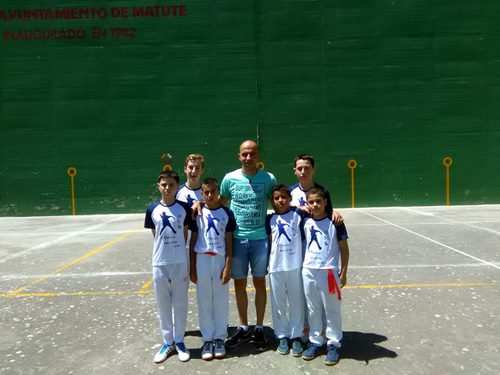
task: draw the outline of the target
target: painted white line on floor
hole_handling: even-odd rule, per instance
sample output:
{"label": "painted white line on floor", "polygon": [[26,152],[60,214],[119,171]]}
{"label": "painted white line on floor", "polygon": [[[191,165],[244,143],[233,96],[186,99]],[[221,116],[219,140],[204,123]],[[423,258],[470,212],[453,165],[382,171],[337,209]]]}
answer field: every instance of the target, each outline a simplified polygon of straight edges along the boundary
{"label": "painted white line on floor", "polygon": [[[44,232],[40,232],[20,233],[21,232],[13,233],[12,232],[4,233],[0,232],[0,237],[16,237],[20,238],[33,237],[48,236],[52,236],[67,235],[67,232],[48,232],[42,231]],[[104,235],[118,235],[123,234],[129,232],[129,230],[101,231],[93,231],[89,229],[85,231],[86,235],[95,235],[93,234],[99,235],[103,234]],[[140,232],[144,232],[151,233],[151,230],[144,228],[137,231]]]}
{"label": "painted white line on floor", "polygon": [[[448,264],[424,264],[402,265],[350,265],[348,269],[402,269],[425,268],[441,269],[442,268],[468,268],[489,267],[489,264],[479,263]],[[112,277],[146,276],[151,276],[151,271],[133,271],[131,272],[102,272],[80,273],[61,273],[53,276],[53,279],[87,278]],[[1,276],[0,280],[5,281],[37,279],[45,275],[6,274]],[[500,263],[496,263],[495,264],[500,265]]]}
{"label": "painted white line on floor", "polygon": [[[466,225],[461,222],[451,222],[435,221],[430,222],[426,222],[412,223],[412,225],[419,226],[434,226],[438,225],[443,226],[448,226],[460,224],[461,225]],[[387,225],[383,223],[353,223],[349,220],[345,223],[350,227],[348,228],[355,227],[374,227]],[[480,229],[487,231],[492,231],[496,233],[496,234],[500,234],[500,232],[481,227],[474,226],[471,224],[482,224],[489,223],[496,224],[500,221],[471,221],[468,225],[475,228]],[[424,215],[426,213],[421,213]]]}
{"label": "painted white line on floor", "polygon": [[500,270],[500,266],[497,265],[491,262],[486,261],[469,254],[437,241],[432,239],[428,237],[396,224],[388,221],[366,212],[358,209],[358,211],[366,215],[386,223],[400,229],[425,239],[431,242],[446,248],[475,260],[493,267]]}
{"label": "painted white line on floor", "polygon": [[[349,269],[403,269],[424,268],[433,268],[437,269],[444,268],[468,268],[485,267],[489,267],[491,264],[477,263],[467,263],[465,264],[425,264],[403,265],[375,265],[357,266],[353,265],[353,266],[349,265]],[[494,263],[492,264],[500,265],[500,263]]]}
{"label": "painted white line on floor", "polygon": [[9,255],[2,259],[0,259],[0,264],[5,263],[11,260],[28,254],[34,251],[46,248],[50,246],[58,243],[73,237],[79,236],[83,234],[102,227],[109,224],[113,222],[119,221],[127,217],[127,215],[123,215],[116,218],[116,217],[102,223],[94,225],[82,230],[74,232],[71,232],[65,235],[54,240],[50,241],[34,246],[22,251]]}
{"label": "painted white line on floor", "polygon": [[[82,278],[115,277],[140,276],[146,275],[151,276],[152,272],[150,271],[143,271],[141,272],[103,272],[81,273],[61,273],[54,276],[53,275],[53,279],[74,278]],[[42,277],[45,275],[30,275],[12,274],[7,275],[2,275],[1,278],[2,281],[14,280],[37,279]]]}
{"label": "painted white line on floor", "polygon": [[416,213],[421,215],[430,216],[446,222],[446,223],[459,225],[466,226],[471,228],[480,230],[488,232],[500,236],[500,232],[495,230],[474,225],[465,221],[459,221],[447,218],[444,218],[431,213],[423,212],[419,210],[412,208],[406,207],[402,207],[401,209]]}

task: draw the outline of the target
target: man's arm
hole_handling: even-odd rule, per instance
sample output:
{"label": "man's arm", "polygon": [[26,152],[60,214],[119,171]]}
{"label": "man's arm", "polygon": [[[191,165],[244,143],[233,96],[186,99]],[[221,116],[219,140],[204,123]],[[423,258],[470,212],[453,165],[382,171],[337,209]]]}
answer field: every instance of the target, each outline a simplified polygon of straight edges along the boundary
{"label": "man's arm", "polygon": [[151,229],[153,237],[155,238],[156,236],[156,230],[153,228]]}
{"label": "man's arm", "polygon": [[340,240],[339,243],[340,252],[341,264],[340,274],[339,276],[342,288],[346,285],[347,281],[347,276],[349,257],[349,249],[348,245],[347,240]]}
{"label": "man's arm", "polygon": [[227,206],[227,204],[229,200],[229,198],[225,197],[220,195],[219,198],[219,203],[222,205]]}

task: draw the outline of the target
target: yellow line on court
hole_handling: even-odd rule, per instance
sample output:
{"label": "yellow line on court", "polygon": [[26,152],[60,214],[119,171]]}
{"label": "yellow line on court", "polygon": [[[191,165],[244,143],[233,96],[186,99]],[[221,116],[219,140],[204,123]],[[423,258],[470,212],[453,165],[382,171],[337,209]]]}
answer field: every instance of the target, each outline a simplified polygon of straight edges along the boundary
{"label": "yellow line on court", "polygon": [[[29,297],[49,297],[72,296],[88,296],[111,295],[144,295],[153,293],[151,289],[141,289],[137,291],[99,291],[91,292],[93,291],[85,292],[82,291],[78,292],[51,292],[29,293],[8,293],[0,294],[0,298]],[[343,289],[371,289],[418,288],[447,287],[460,287],[487,286],[498,285],[494,282],[489,282],[485,283],[477,282],[475,283],[437,283],[431,284],[427,283],[425,284],[400,284],[378,285],[361,285],[347,286]],[[188,292],[195,292],[195,288],[190,288]],[[254,291],[254,288],[247,288],[248,291]],[[230,292],[234,292],[234,288],[230,288]]]}
{"label": "yellow line on court", "polygon": [[50,277],[57,274],[78,263],[90,257],[112,245],[125,238],[140,230],[134,230],[128,232],[121,236],[101,246],[78,258],[70,262],[65,264],[57,269],[51,273],[44,276],[36,280],[30,284],[17,289],[9,293],[11,295],[17,295],[21,292],[24,291],[30,287],[40,283],[44,281]]}
{"label": "yellow line on court", "polygon": [[379,289],[400,288],[418,288],[423,287],[421,288],[436,287],[461,287],[482,286],[486,286],[493,285],[497,284],[493,282],[487,283],[483,283],[478,282],[474,283],[437,283],[431,284],[433,283],[417,284],[400,284],[378,285],[363,285],[347,286],[343,289]]}
{"label": "yellow line on court", "polygon": [[141,291],[143,291],[149,289],[153,281],[154,280],[150,279],[145,283],[144,283],[140,290]]}

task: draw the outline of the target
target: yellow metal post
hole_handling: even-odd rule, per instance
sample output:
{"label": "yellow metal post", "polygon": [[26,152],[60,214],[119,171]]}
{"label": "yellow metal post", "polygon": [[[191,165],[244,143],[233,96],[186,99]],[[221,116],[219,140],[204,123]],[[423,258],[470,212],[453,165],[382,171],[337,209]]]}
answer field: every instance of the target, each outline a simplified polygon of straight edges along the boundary
{"label": "yellow metal post", "polygon": [[74,179],[74,177],[77,173],[77,171],[75,167],[69,167],[67,171],[68,175],[70,176],[71,182],[71,192],[72,210],[72,214],[73,216],[76,215],[75,198]]}
{"label": "yellow metal post", "polygon": [[351,194],[352,208],[356,207],[355,206],[355,195],[354,170],[357,166],[357,161],[355,160],[349,160],[347,164],[348,166],[351,170]]}

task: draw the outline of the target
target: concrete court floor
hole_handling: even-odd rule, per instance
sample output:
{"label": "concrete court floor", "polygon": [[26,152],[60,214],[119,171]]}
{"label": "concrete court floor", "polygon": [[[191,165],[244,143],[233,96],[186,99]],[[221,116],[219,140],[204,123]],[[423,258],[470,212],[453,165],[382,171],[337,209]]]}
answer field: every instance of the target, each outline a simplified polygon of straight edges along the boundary
{"label": "concrete court floor", "polygon": [[[194,285],[190,287],[186,343],[193,358],[187,363],[180,363],[174,355],[158,366],[152,361],[161,341],[150,282],[152,233],[143,229],[143,214],[50,217],[0,218],[0,374],[228,374],[232,373],[315,374],[323,373],[378,374],[497,374],[500,363],[500,205],[477,206],[340,209],[348,226],[351,255],[347,286],[343,291],[343,324],[344,336],[341,362],[333,368],[325,367],[323,356],[309,362],[296,357],[278,355],[273,349],[257,355],[249,343],[229,352],[226,359],[207,362],[200,359],[200,339]],[[238,322],[234,295],[230,293],[230,331]],[[268,337],[272,337],[270,306],[269,302],[265,321]],[[254,321],[254,308],[250,303],[249,316]],[[253,301],[253,292],[250,288],[249,297]]]}

